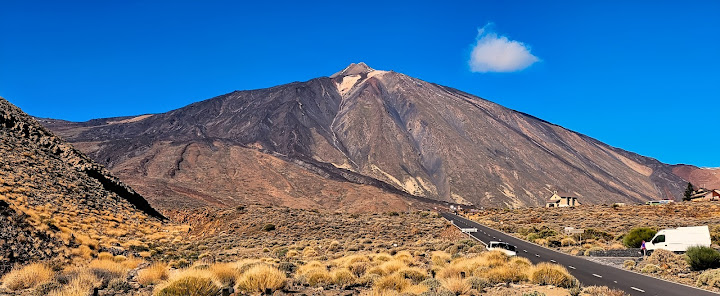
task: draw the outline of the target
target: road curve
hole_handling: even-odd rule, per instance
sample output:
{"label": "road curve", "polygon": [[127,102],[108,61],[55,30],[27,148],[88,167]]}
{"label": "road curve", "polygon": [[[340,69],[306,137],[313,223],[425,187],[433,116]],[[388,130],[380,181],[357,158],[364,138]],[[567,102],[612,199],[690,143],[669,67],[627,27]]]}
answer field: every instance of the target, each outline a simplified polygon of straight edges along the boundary
{"label": "road curve", "polygon": [[448,213],[441,213],[442,216],[461,228],[477,228],[477,232],[469,234],[473,237],[487,244],[490,241],[503,241],[516,246],[518,255],[527,258],[535,264],[541,262],[549,262],[558,264],[563,266],[585,286],[595,285],[606,286],[616,289],[622,290],[631,295],[654,296],[692,296],[719,295],[712,292],[655,278],[597,263],[578,257],[559,252],[539,246],[511,236],[462,217]]}

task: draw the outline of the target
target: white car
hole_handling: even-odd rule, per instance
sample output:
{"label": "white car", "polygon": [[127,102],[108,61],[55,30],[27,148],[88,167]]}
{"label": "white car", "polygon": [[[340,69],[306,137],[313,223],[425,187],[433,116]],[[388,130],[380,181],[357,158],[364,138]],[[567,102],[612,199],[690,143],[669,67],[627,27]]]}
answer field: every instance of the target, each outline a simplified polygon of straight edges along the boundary
{"label": "white car", "polygon": [[503,242],[494,241],[490,241],[487,247],[487,251],[492,251],[496,250],[504,253],[509,256],[516,256],[516,247],[507,243]]}

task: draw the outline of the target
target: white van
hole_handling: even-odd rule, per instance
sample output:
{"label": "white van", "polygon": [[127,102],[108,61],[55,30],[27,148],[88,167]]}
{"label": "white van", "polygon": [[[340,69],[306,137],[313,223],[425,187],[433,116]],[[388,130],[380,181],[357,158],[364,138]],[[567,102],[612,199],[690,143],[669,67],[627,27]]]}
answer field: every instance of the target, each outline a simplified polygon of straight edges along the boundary
{"label": "white van", "polygon": [[697,226],[695,227],[681,227],[673,229],[668,229],[660,230],[653,238],[650,242],[646,242],[646,249],[650,251],[658,249],[663,249],[674,252],[686,252],[689,247],[694,246],[702,246],[711,247],[711,240],[708,226]]}
{"label": "white van", "polygon": [[499,251],[509,256],[516,256],[516,247],[507,243],[503,242],[494,241],[490,241],[486,249],[489,251]]}

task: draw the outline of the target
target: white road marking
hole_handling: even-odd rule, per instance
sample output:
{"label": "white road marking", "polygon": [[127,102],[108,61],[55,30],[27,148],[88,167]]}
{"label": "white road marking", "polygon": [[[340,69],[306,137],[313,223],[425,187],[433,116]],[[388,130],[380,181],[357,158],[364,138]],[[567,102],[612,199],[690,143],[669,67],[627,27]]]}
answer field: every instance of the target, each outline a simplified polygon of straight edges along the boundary
{"label": "white road marking", "polygon": [[616,281],[612,281],[617,284],[619,282]]}
{"label": "white road marking", "polygon": [[595,274],[593,273],[592,275],[599,278],[602,278],[602,276],[597,274]]}
{"label": "white road marking", "polygon": [[567,266],[570,268],[574,270],[576,269],[576,268],[572,266]]}
{"label": "white road marking", "polygon": [[527,253],[527,250],[523,250],[523,252]]}
{"label": "white road marking", "polygon": [[540,255],[536,254],[535,255],[536,257],[540,257]]}
{"label": "white road marking", "polygon": [[550,262],[554,263],[558,263],[554,260],[550,260]]}
{"label": "white road marking", "polygon": [[631,289],[638,291],[642,293],[645,293],[645,291],[641,289],[634,287],[631,286]]}

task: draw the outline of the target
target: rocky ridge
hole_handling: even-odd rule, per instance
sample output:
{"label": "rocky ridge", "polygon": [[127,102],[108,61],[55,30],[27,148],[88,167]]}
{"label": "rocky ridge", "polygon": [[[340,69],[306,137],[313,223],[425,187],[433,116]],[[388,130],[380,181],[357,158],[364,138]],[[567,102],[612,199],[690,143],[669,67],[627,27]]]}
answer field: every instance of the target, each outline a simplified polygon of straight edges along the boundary
{"label": "rocky ridge", "polygon": [[159,231],[165,218],[148,204],[142,197],[107,171],[67,143],[56,137],[33,119],[5,100],[0,97],[0,178],[0,242],[0,258],[3,262],[2,271],[6,271],[14,265],[32,260],[54,259],[65,260],[75,256],[88,256],[104,248],[116,247],[123,250],[122,245],[145,235],[142,231],[152,228]]}

